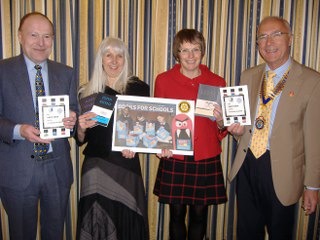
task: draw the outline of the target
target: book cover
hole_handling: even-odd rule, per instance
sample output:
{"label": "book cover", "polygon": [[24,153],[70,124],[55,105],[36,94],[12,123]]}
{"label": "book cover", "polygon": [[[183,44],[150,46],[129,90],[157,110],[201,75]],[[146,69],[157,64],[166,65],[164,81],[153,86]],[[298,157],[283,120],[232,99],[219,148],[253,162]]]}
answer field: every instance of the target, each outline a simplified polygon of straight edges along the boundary
{"label": "book cover", "polygon": [[113,112],[115,104],[117,100],[117,96],[110,95],[103,93],[98,93],[95,98],[94,104],[93,105],[91,111],[92,112],[96,113],[98,115],[92,119],[97,120],[97,124],[102,126],[107,127]]}
{"label": "book cover", "polygon": [[198,92],[195,109],[195,115],[201,116],[208,117],[211,119],[215,120],[213,113],[214,108],[217,104],[221,106],[220,87],[213,86],[209,85],[201,84],[199,86]]}
{"label": "book cover", "polygon": [[82,114],[87,112],[91,111],[92,108],[95,102],[96,98],[98,94],[99,93],[95,93],[93,94],[80,99],[79,102],[81,108],[81,112]]}

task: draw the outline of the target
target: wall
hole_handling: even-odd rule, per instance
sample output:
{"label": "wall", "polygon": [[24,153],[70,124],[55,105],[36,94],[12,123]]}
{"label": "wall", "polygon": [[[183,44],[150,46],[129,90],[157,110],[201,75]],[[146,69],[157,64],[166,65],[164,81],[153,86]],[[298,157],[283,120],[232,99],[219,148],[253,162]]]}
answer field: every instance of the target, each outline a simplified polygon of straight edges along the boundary
{"label": "wall", "polygon": [[[107,36],[114,36],[123,39],[128,45],[133,62],[134,73],[146,82],[153,88],[156,75],[170,68],[175,62],[172,56],[171,46],[174,34],[182,28],[195,28],[202,31],[207,41],[207,51],[203,63],[207,64],[212,71],[224,77],[229,86],[237,84],[242,70],[262,62],[256,50],[256,27],[263,16],[274,15],[282,16],[291,23],[294,35],[294,41],[292,49],[292,56],[301,63],[320,71],[320,33],[319,29],[320,17],[320,7],[319,0],[280,0],[276,1],[266,0],[176,0],[97,0],[93,1],[77,0],[11,0],[0,0],[0,58],[6,58],[20,53],[20,48],[17,39],[17,31],[20,19],[25,13],[35,10],[46,14],[55,23],[56,33],[54,51],[51,58],[74,67],[78,73],[79,85],[88,81],[93,64],[95,52],[102,39]],[[154,155],[141,155],[141,161],[148,201],[151,239],[168,239],[168,208],[157,203],[157,199],[152,193],[158,162]],[[226,182],[229,200],[226,204],[210,208],[207,235],[208,239],[235,239],[236,211],[234,189],[234,183]],[[73,147],[71,152],[73,161],[75,180],[71,190],[70,201],[66,223],[65,239],[74,239],[80,181],[79,174],[83,157],[80,149],[76,147],[74,141],[70,140]],[[318,239],[318,212],[310,217],[306,217],[297,209],[296,239]],[[226,138],[223,142],[222,162],[224,173],[227,174],[231,164],[234,150],[234,141],[230,138]],[[3,239],[9,239],[5,212],[1,208],[1,219],[3,234]]]}

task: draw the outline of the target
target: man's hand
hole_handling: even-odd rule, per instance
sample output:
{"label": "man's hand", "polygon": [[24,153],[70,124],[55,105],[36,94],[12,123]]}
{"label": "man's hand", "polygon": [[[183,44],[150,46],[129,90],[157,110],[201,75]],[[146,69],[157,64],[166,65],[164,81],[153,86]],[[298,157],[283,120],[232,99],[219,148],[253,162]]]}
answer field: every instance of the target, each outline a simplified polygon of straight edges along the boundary
{"label": "man's hand", "polygon": [[34,126],[26,124],[22,124],[20,130],[20,135],[29,141],[35,143],[44,143],[48,144],[53,140],[51,139],[44,139],[40,138],[40,132],[38,128],[37,130]]}
{"label": "man's hand", "polygon": [[76,118],[76,113],[72,111],[70,111],[69,117],[67,117],[63,119],[63,123],[65,127],[65,128],[69,129],[73,129],[76,123],[77,117]]}
{"label": "man's hand", "polygon": [[306,189],[305,190],[303,194],[303,198],[302,209],[304,210],[305,214],[305,215],[309,215],[315,212],[317,206],[318,200],[318,190],[314,190]]}
{"label": "man's hand", "polygon": [[238,137],[243,135],[245,131],[245,127],[242,125],[239,124],[241,123],[235,123],[231,124],[231,125],[227,127],[228,132],[232,134],[233,136]]}

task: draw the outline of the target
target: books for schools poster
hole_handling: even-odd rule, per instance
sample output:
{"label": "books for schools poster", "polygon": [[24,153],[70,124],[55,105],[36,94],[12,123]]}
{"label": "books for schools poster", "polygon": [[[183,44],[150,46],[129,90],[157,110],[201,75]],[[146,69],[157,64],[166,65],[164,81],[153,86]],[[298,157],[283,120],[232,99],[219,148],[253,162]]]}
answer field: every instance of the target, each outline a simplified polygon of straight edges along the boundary
{"label": "books for schools poster", "polygon": [[162,98],[140,97],[135,96],[117,95],[118,99],[114,111],[114,117],[112,150],[117,151],[121,151],[124,149],[129,149],[135,152],[154,153],[160,153],[163,148],[172,150],[173,154],[189,155],[193,155],[194,115],[194,101]]}

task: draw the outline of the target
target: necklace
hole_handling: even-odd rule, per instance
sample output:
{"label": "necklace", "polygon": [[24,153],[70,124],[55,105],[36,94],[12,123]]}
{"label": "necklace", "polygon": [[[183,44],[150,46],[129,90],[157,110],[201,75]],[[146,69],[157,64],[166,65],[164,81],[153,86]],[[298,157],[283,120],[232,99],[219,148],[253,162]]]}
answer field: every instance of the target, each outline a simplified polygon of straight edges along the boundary
{"label": "necklace", "polygon": [[[280,81],[278,83],[273,89],[273,90],[268,93],[268,97],[266,98],[265,99],[266,91],[266,80],[266,73],[264,73],[264,77],[259,94],[259,97],[261,97],[261,102],[259,103],[263,106],[266,106],[266,104],[275,98],[283,89],[285,85],[288,75],[290,68],[288,68],[288,69],[282,77]],[[263,113],[255,119],[255,126],[257,130],[260,130],[264,128],[266,120],[263,115]]]}
{"label": "necklace", "polygon": [[265,106],[271,99],[273,100],[283,89],[287,80],[288,76],[288,75],[290,68],[288,68],[288,69],[282,77],[280,81],[278,83],[273,89],[270,93],[269,91],[267,98],[265,98],[266,94],[266,73],[264,73],[264,79],[262,83],[260,92],[259,94],[262,100],[262,102]]}

